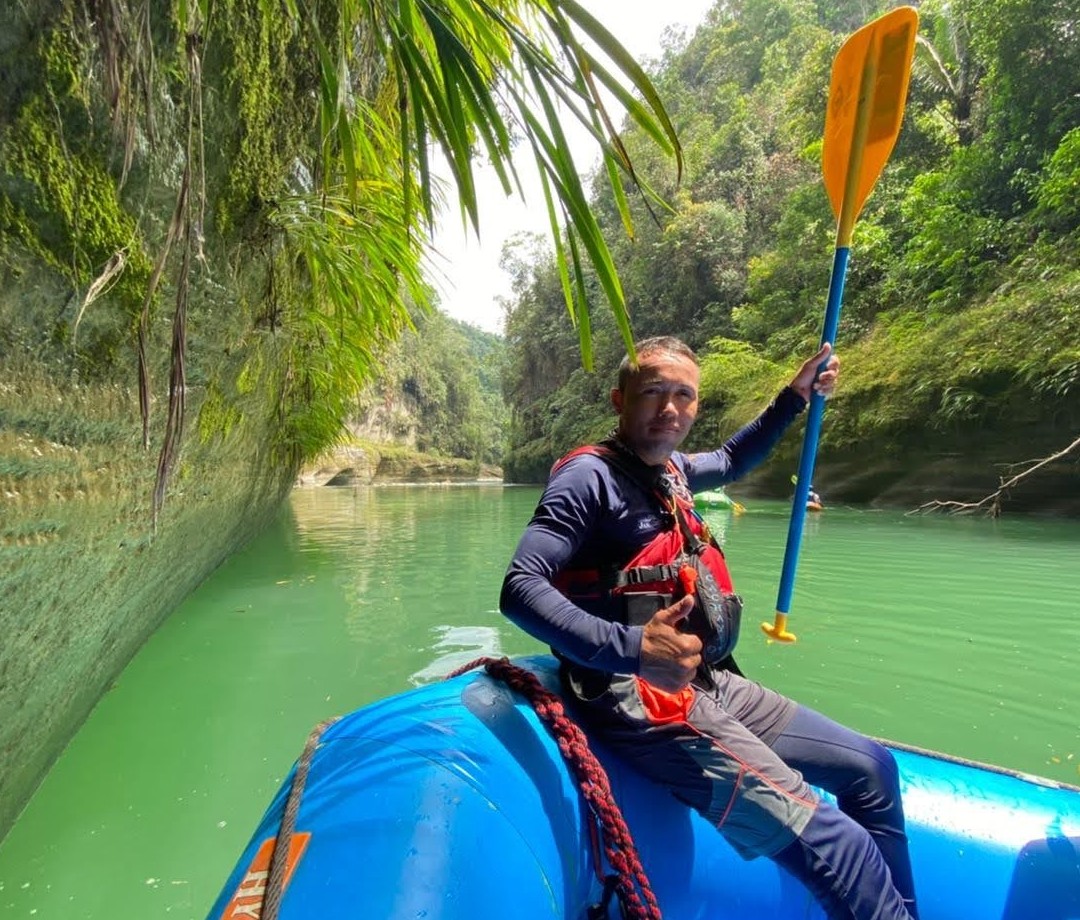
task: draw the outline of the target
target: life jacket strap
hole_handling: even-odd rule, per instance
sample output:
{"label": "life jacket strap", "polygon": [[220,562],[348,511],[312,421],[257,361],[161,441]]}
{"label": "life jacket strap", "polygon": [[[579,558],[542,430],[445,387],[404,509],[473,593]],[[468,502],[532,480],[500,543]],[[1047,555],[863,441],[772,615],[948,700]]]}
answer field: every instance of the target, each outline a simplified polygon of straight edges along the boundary
{"label": "life jacket strap", "polygon": [[640,566],[617,572],[613,588],[618,589],[660,582],[674,582],[678,579],[679,566],[675,564],[659,564],[648,566]]}

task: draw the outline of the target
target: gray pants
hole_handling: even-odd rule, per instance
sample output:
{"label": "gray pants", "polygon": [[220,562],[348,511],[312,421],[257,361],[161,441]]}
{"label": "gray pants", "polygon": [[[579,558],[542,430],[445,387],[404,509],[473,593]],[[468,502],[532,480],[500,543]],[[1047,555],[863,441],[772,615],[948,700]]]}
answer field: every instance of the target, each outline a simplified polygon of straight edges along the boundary
{"label": "gray pants", "polygon": [[[714,824],[743,857],[769,856],[803,882],[831,917],[844,920],[908,920],[915,917],[914,894],[895,762],[886,748],[734,672],[712,672],[708,687],[693,686],[678,694],[667,694],[631,675],[606,675],[575,667],[563,667],[564,683],[583,723],[629,765],[663,787]],[[837,795],[838,809],[819,799],[806,780]]]}

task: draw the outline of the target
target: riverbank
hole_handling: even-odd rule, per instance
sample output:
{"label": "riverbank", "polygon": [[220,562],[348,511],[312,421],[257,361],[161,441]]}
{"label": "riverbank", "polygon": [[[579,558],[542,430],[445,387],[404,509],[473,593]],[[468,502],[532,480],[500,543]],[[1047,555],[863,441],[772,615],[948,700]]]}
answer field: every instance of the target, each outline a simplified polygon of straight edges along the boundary
{"label": "riverbank", "polygon": [[[847,504],[869,508],[915,511],[936,502],[974,505],[1000,488],[1001,484],[1068,445],[1071,427],[1018,423],[1006,438],[1000,430],[971,428],[947,438],[936,432],[911,429],[884,433],[878,438],[854,444],[848,439],[836,444],[827,439],[819,447],[813,483],[827,504]],[[1001,513],[1080,519],[1080,452],[1074,451],[1034,471],[1001,496]],[[787,498],[791,493],[791,474],[797,470],[802,442],[802,429],[790,433],[778,446],[772,458],[733,489],[736,496]],[[966,509],[977,514],[989,513],[989,504]],[[965,510],[957,505],[948,505],[941,510]]]}
{"label": "riverbank", "polygon": [[503,480],[501,467],[463,459],[426,454],[393,444],[357,440],[329,451],[301,469],[294,484],[301,486],[351,486],[385,483],[499,482]]}

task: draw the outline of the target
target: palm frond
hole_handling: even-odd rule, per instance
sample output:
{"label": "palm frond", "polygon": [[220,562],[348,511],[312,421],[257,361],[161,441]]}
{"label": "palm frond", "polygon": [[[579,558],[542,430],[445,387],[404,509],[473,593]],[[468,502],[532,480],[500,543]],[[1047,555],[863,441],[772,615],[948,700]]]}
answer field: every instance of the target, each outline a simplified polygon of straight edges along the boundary
{"label": "palm frond", "polygon": [[[513,138],[523,135],[546,189],[558,205],[552,227],[557,253],[561,253],[563,231],[574,236],[569,263],[578,292],[583,292],[586,256],[630,346],[633,340],[625,303],[610,250],[594,217],[562,124],[567,117],[579,121],[597,141],[628,234],[633,232],[623,182],[640,187],[646,196],[656,197],[639,182],[609,110],[612,98],[665,152],[673,155],[678,173],[683,164],[676,132],[649,77],[612,34],[575,0],[346,0],[341,4],[341,28],[346,34],[362,25],[378,32],[374,45],[386,58],[386,68],[396,89],[396,106],[362,113],[369,125],[375,114],[388,128],[379,133],[395,142],[384,151],[402,164],[402,214],[396,218],[412,224],[412,208],[417,205],[429,226],[435,222],[437,200],[428,147],[438,146],[452,176],[462,214],[479,231],[480,220],[475,171],[476,152],[482,150],[492,164],[505,191],[521,193],[522,186],[514,159]],[[353,187],[360,177],[353,143],[359,133],[341,130],[342,124],[358,116],[359,107],[344,105],[342,83],[352,71],[348,61],[326,62],[328,42],[319,43],[321,88],[320,117],[324,181]],[[591,351],[589,323],[580,324],[581,305],[575,305],[570,284],[565,289],[569,314],[583,332],[583,360]],[[338,56],[352,54],[352,44],[338,43]],[[414,198],[410,185],[414,181],[419,193]]]}

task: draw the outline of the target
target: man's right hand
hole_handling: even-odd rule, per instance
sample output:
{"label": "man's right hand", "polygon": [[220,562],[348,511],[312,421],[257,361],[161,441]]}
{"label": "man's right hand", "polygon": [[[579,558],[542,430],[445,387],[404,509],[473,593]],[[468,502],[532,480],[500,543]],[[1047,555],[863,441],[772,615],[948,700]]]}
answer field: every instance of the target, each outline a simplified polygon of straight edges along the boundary
{"label": "man's right hand", "polygon": [[702,640],[697,636],[679,631],[678,626],[692,611],[694,604],[693,595],[687,595],[669,607],[658,611],[644,627],[640,657],[639,676],[657,688],[669,692],[677,692],[686,686],[694,676],[701,663]]}

